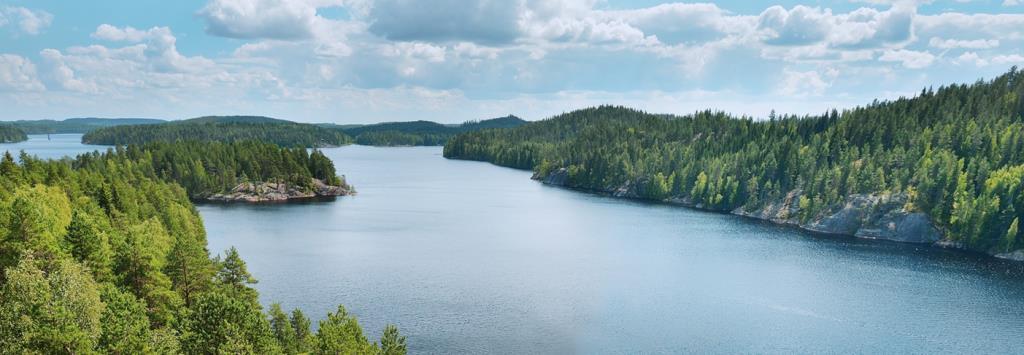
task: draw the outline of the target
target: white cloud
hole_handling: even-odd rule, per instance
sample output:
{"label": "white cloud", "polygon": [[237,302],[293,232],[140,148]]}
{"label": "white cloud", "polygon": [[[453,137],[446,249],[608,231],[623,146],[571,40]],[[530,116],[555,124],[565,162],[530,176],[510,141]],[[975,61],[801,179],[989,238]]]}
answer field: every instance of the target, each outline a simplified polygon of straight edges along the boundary
{"label": "white cloud", "polygon": [[1024,56],[1018,54],[1000,55],[993,56],[987,59],[982,57],[974,52],[965,52],[952,61],[956,64],[973,64],[979,67],[983,67],[991,65],[1003,66],[1024,64]]}
{"label": "white cloud", "polygon": [[943,49],[963,48],[968,49],[985,49],[998,47],[1000,43],[998,39],[988,39],[966,40],[946,39],[944,40],[938,37],[932,37],[928,44],[932,47]]}
{"label": "white cloud", "polygon": [[765,31],[767,35],[766,42],[775,45],[806,45],[820,42],[826,39],[833,24],[831,10],[827,9],[813,8],[797,5],[791,11],[777,5],[768,8],[761,13],[758,22],[758,29]]}
{"label": "white cloud", "polygon": [[9,54],[0,54],[0,91],[40,91],[45,89],[37,77],[35,65],[29,60],[21,56]]}
{"label": "white cloud", "polygon": [[1017,6],[1021,4],[1022,2],[1019,0],[1005,0],[1002,2],[1002,6],[1007,7],[1013,6]]}
{"label": "white cloud", "polygon": [[130,27],[120,28],[107,24],[101,24],[91,36],[91,37],[104,40],[115,41],[141,42],[150,35],[150,31],[143,31]]}
{"label": "white cloud", "polygon": [[344,3],[339,0],[332,1],[328,0],[212,0],[198,13],[206,22],[206,32],[212,35],[236,38],[252,39],[256,38],[284,40],[306,39],[314,37],[320,22],[326,20],[317,14],[317,8],[322,7],[340,6]]}
{"label": "white cloud", "polygon": [[779,94],[786,96],[820,96],[832,85],[830,81],[834,79],[838,74],[837,70],[831,69],[826,70],[825,78],[817,71],[798,71],[784,68],[782,81],[780,83],[778,89]]}
{"label": "white cloud", "polygon": [[[712,3],[670,3],[632,9],[608,0],[444,0],[425,3],[409,0],[209,0],[197,14],[210,34],[240,39],[214,42],[236,46],[209,52],[208,57],[180,54],[177,39],[168,27],[134,28],[102,24],[91,34],[94,43],[39,52],[36,86],[69,103],[50,106],[73,107],[129,107],[172,112],[176,115],[250,112],[313,119],[357,118],[366,120],[429,117],[467,119],[514,113],[556,113],[586,104],[619,103],[666,112],[714,107],[742,113],[758,113],[773,108],[786,112],[825,105],[826,97],[834,103],[869,103],[881,85],[898,94],[918,92],[920,87],[987,76],[999,66],[1022,62],[1018,49],[1024,47],[1024,25],[1019,14],[966,14],[948,11],[937,15],[921,15],[916,10],[926,2],[870,0],[868,6],[848,11],[806,6],[772,7],[752,14],[738,14]],[[971,66],[968,70],[939,71],[938,63]],[[334,18],[324,8],[342,6],[345,19]],[[740,100],[757,100],[756,110],[747,105]],[[774,106],[770,103],[787,100],[791,104]],[[18,22],[4,15],[10,26]]]}
{"label": "white cloud", "polygon": [[13,23],[16,23],[19,29],[23,32],[30,35],[38,35],[42,30],[51,25],[53,18],[52,14],[41,10],[33,10],[22,7],[8,7],[0,8],[0,27]]}
{"label": "white cloud", "polygon": [[92,35],[92,37],[111,41],[122,41],[132,43],[143,43],[135,48],[139,50],[141,56],[145,58],[145,64],[158,71],[169,72],[196,72],[213,65],[212,61],[202,57],[187,57],[179,53],[176,46],[177,39],[168,27],[154,27],[144,31],[129,27],[120,28],[102,23]]}
{"label": "white cloud", "polygon": [[929,66],[935,61],[935,56],[926,51],[917,51],[901,49],[886,51],[879,57],[879,61],[900,62],[905,67],[911,69],[921,69]]}

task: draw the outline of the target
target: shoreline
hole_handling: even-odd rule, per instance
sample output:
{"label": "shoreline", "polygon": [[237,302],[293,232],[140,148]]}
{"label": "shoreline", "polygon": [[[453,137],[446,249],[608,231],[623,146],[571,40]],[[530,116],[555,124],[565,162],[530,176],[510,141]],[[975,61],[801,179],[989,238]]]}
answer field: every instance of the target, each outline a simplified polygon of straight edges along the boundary
{"label": "shoreline", "polygon": [[[668,198],[664,200],[657,200],[639,197],[629,196],[620,189],[614,190],[601,190],[577,187],[568,185],[566,179],[551,178],[558,173],[553,173],[542,179],[535,171],[530,179],[545,185],[585,193],[604,196],[619,199],[666,205],[691,209],[704,212],[729,215],[763,223],[767,223],[778,227],[793,228],[800,231],[825,236],[838,236],[846,238],[855,238],[859,240],[888,242],[929,247],[938,250],[954,250],[958,252],[985,257],[991,260],[1014,263],[1024,263],[1024,249],[1001,253],[989,253],[967,248],[960,243],[946,239],[940,231],[941,238],[935,241],[927,242],[919,242],[869,236],[852,233],[837,232],[815,227],[801,222],[762,217],[751,213],[741,213],[742,207],[731,211],[704,208],[698,205],[684,201],[680,199]],[[532,171],[532,169],[523,169],[499,165],[485,160],[469,159],[454,157],[445,157],[446,159],[457,160],[483,162],[496,166],[521,171]]]}

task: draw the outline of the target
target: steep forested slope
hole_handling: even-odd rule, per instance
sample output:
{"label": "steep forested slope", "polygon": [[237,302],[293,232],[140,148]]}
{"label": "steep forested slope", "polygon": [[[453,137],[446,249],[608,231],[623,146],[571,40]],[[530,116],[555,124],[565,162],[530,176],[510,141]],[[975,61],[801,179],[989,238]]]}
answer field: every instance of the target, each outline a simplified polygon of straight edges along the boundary
{"label": "steep forested slope", "polygon": [[27,140],[26,133],[20,129],[14,126],[6,124],[0,123],[0,143],[10,143],[19,142]]}
{"label": "steep forested slope", "polygon": [[300,146],[305,147],[324,147],[345,145],[351,143],[351,139],[342,132],[313,125],[254,116],[210,116],[155,125],[137,125],[110,127],[91,131],[83,136],[82,141],[87,144],[115,145],[138,144],[153,142],[172,142],[185,140],[231,142],[247,140],[256,140],[288,147]]}
{"label": "steep forested slope", "polygon": [[108,353],[122,354],[311,353],[319,354],[356,353],[404,354],[406,341],[389,325],[379,343],[369,342],[354,317],[341,307],[319,323],[318,333],[311,332],[309,319],[296,309],[289,318],[276,304],[265,314],[251,285],[256,282],[233,247],[217,258],[209,256],[203,222],[181,186],[149,177],[133,160],[108,159],[99,164],[73,164],[69,161],[40,161],[23,154],[19,165],[9,153],[0,158],[0,353],[77,354]]}
{"label": "steep forested slope", "polygon": [[571,187],[606,192],[624,196],[675,202],[800,225],[816,230],[872,237],[907,230],[929,232],[913,217],[923,215],[947,244],[995,254],[1006,253],[1024,247],[1018,224],[1024,213],[1024,75],[1015,69],[989,81],[924,90],[917,96],[812,117],[774,116],[762,121],[707,111],[684,116],[657,115],[620,107],[600,107],[576,111],[517,128],[460,134],[448,142],[445,157],[488,161],[505,166],[535,170],[537,179]]}

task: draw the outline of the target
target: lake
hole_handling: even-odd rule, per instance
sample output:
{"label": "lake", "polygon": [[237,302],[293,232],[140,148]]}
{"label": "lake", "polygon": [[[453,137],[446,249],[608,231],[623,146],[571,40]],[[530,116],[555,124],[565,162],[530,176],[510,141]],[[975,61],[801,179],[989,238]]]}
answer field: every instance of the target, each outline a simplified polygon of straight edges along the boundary
{"label": "lake", "polygon": [[[257,279],[262,303],[280,302],[286,309],[300,307],[316,321],[342,303],[358,317],[372,340],[389,321],[398,325],[413,353],[1017,353],[1024,351],[1024,273],[1023,266],[976,255],[913,245],[817,235],[732,216],[663,205],[633,202],[549,187],[530,180],[530,173],[477,162],[445,160],[440,147],[386,148],[352,146],[324,150],[359,193],[332,201],[260,205],[200,204],[213,254],[235,245]],[[0,146],[51,158],[93,150],[76,142],[80,135],[60,135],[47,142],[46,136],[32,136],[31,141]]]}

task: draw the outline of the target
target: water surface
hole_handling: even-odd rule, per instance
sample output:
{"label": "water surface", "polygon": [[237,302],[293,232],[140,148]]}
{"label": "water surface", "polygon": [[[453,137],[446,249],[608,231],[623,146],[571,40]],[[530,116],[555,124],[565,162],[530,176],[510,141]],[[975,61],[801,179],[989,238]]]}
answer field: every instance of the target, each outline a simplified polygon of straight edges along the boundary
{"label": "water surface", "polygon": [[377,148],[354,146],[325,150],[360,193],[330,202],[253,205],[199,205],[213,253],[236,245],[258,282],[262,302],[281,302],[285,308],[300,307],[316,320],[341,303],[358,316],[370,338],[377,338],[387,322],[397,323],[414,353],[895,353],[1012,353],[1024,350],[1024,279],[1019,265],[963,253],[902,244],[820,236],[727,215],[608,198],[544,186],[528,179],[530,174],[483,163],[443,160],[440,148]]}

